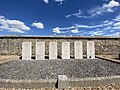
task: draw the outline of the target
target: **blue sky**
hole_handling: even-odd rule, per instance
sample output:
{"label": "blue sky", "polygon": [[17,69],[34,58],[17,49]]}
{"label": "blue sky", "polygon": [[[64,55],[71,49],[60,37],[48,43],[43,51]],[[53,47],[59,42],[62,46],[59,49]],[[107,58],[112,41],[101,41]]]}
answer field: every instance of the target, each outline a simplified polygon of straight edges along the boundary
{"label": "blue sky", "polygon": [[120,34],[120,0],[0,0],[0,35],[9,35],[13,34],[18,35],[70,35],[77,36],[75,35],[82,36],[119,36]]}

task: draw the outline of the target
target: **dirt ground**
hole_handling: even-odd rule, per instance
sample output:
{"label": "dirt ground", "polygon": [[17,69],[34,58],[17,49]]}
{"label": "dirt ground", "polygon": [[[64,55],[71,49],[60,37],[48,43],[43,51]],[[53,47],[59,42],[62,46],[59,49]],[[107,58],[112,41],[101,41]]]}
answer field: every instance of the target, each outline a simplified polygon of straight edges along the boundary
{"label": "dirt ground", "polygon": [[20,59],[19,58],[19,56],[15,55],[0,55],[0,64],[1,64],[11,61]]}
{"label": "dirt ground", "polygon": [[120,55],[96,55],[96,57],[102,59],[114,62],[119,63],[120,63],[119,56]]}
{"label": "dirt ground", "polygon": [[101,55],[101,56],[112,59],[118,60],[119,56],[117,55]]}

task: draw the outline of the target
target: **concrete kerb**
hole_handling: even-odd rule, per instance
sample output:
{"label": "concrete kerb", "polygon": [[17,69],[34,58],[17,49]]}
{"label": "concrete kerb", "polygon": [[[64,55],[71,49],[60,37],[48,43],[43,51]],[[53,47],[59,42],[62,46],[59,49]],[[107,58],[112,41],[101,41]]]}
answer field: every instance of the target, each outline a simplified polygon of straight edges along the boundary
{"label": "concrete kerb", "polygon": [[48,88],[52,87],[56,87],[56,84],[57,80],[55,79],[45,80],[41,79],[43,80],[13,80],[5,79],[1,79],[0,82],[0,88],[5,88],[3,87],[10,88],[30,88],[28,89],[37,88],[35,89],[40,88],[44,88],[48,87]]}
{"label": "concrete kerb", "polygon": [[107,77],[101,77],[87,78],[80,78],[68,79],[69,88],[70,87],[91,87],[104,85],[115,84],[119,84],[120,82],[120,76],[109,76]]}
{"label": "concrete kerb", "polygon": [[[56,79],[46,80],[41,79],[43,80],[12,80],[6,79],[8,80],[4,79],[0,79],[0,88],[5,88],[3,87],[12,88],[30,88],[28,89],[33,88],[37,88],[35,89],[40,88],[47,88],[45,87],[50,88],[58,88],[59,84],[58,82],[60,81]],[[115,84],[120,84],[120,76],[108,76],[106,77],[101,77],[85,78],[67,78],[67,80],[65,80],[65,84],[67,81],[67,87],[63,87],[63,88],[78,87],[91,87],[104,85]],[[64,82],[63,80],[62,82]]]}
{"label": "concrete kerb", "polygon": [[70,87],[69,86],[68,81],[68,77],[65,75],[58,75],[58,89],[62,89]]}

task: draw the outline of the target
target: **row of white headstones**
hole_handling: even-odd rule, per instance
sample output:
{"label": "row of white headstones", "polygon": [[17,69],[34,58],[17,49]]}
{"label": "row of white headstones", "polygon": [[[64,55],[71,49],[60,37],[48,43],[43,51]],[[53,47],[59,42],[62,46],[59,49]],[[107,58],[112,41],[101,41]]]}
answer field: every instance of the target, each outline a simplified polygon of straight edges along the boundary
{"label": "row of white headstones", "polygon": [[[23,42],[22,45],[22,60],[33,60],[31,59],[32,53],[32,48],[31,50],[32,44],[31,42]],[[35,57],[36,55],[36,60],[41,60],[45,59],[45,42],[36,42],[36,53]],[[77,59],[83,59],[83,48],[82,41],[75,41],[74,44],[74,58]],[[49,59],[57,59],[57,50],[58,52],[57,47],[57,42],[49,42]],[[87,44],[87,59],[94,59],[95,57],[95,49],[94,42],[92,41],[88,41]],[[62,42],[62,59],[70,59],[70,42]]]}

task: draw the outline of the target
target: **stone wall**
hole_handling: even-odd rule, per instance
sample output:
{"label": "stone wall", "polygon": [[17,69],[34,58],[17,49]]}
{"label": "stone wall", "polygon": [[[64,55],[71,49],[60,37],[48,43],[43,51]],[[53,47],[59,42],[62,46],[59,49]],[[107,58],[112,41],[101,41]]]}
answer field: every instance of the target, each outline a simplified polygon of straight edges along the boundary
{"label": "stone wall", "polygon": [[58,42],[58,55],[61,55],[61,47],[62,49],[61,45],[63,41],[69,41],[71,45],[69,46],[71,46],[70,50],[71,52],[71,56],[75,55],[74,54],[74,41],[82,41],[83,43],[83,51],[85,56],[86,54],[86,42],[90,40],[94,41],[95,43],[95,51],[96,55],[118,55],[120,52],[120,37],[89,37],[73,36],[0,36],[0,55],[20,55],[21,57],[22,46],[22,42],[32,42],[32,54],[35,55],[35,44],[36,42],[45,41],[46,44],[45,45],[46,50],[45,53],[47,56],[49,53],[48,49],[49,45],[48,44],[53,41]]}

